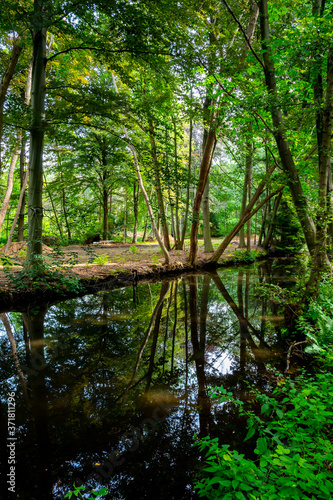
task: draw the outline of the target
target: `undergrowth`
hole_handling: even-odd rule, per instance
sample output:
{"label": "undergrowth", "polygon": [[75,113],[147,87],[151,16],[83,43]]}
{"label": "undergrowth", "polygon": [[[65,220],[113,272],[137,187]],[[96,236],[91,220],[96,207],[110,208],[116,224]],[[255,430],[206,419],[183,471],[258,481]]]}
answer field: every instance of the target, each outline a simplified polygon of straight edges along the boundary
{"label": "undergrowth", "polygon": [[[16,263],[13,261],[5,267],[6,274],[12,285],[19,291],[34,290],[53,291],[57,293],[64,294],[70,292],[78,293],[82,290],[82,286],[79,281],[79,279],[70,272],[69,268],[77,263],[77,254],[73,252],[65,257],[63,253],[58,248],[49,254],[38,256],[37,265],[30,267],[28,261],[20,271],[13,273],[11,268]],[[33,260],[36,262],[36,255]]]}
{"label": "undergrowth", "polygon": [[[333,294],[332,277],[327,277],[320,283],[318,296],[312,301],[298,320],[298,327],[306,337],[309,344],[305,351],[318,357],[320,368],[315,376],[304,373],[296,377],[294,381],[280,375],[277,379],[277,385],[270,395],[253,392],[253,405],[237,400],[222,387],[213,389],[213,395],[222,401],[231,400],[238,406],[239,413],[247,418],[247,434],[244,441],[250,440],[253,455],[246,456],[238,451],[230,449],[229,444],[220,444],[217,438],[206,437],[195,442],[201,451],[206,450],[205,465],[195,486],[199,496],[212,500],[328,500],[333,498],[333,359],[332,351],[333,343]],[[279,300],[286,300],[278,287],[274,286],[267,291]],[[259,404],[260,414],[253,409]]]}

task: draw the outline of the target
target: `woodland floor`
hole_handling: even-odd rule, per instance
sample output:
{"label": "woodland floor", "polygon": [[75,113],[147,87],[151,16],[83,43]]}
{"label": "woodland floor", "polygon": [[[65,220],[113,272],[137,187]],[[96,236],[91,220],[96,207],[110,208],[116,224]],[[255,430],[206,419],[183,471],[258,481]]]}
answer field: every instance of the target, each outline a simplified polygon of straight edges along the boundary
{"label": "woodland floor", "polygon": [[[60,270],[64,275],[71,273],[78,277],[83,284],[100,283],[116,278],[125,281],[130,277],[137,279],[151,278],[163,274],[185,271],[190,269],[187,261],[189,250],[188,245],[184,251],[174,250],[170,251],[170,263],[167,267],[163,264],[164,258],[156,241],[143,244],[128,244],[114,243],[86,245],[72,245],[56,249],[43,245],[43,252],[47,264],[52,268]],[[0,266],[0,302],[2,297],[4,302],[8,302],[7,295],[15,297],[19,293],[17,287],[13,286],[12,278],[8,274],[14,275],[23,269],[21,265],[24,261],[26,253],[26,243],[11,243],[8,253],[4,254],[4,247],[0,249],[0,258],[2,262],[7,258],[12,265]],[[240,250],[238,238],[234,239],[220,259],[221,263],[233,262],[236,250]],[[198,269],[212,255],[204,252],[203,243],[199,241],[199,247],[197,263]],[[218,247],[222,239],[213,239],[214,248]],[[30,290],[24,290],[25,300],[29,300],[27,294]],[[252,238],[252,248],[258,249]]]}

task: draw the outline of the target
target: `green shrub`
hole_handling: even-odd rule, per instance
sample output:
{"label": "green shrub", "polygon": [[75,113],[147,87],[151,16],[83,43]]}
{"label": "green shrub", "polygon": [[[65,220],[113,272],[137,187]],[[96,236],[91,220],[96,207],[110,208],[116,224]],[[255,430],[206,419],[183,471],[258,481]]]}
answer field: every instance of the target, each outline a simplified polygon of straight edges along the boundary
{"label": "green shrub", "polygon": [[100,266],[106,264],[108,261],[109,263],[109,256],[106,254],[100,254],[95,257],[93,261],[93,264],[100,265]]}
{"label": "green shrub", "polygon": [[298,327],[306,336],[310,344],[306,349],[306,352],[317,355],[323,363],[333,364],[333,281],[331,276],[326,276],[319,285],[318,292],[318,296],[311,300],[303,315],[298,318]]}
{"label": "green shrub", "polygon": [[[332,444],[333,408],[333,374],[329,372],[322,372],[315,379],[299,376],[295,382],[288,379],[273,391],[273,395],[256,394],[256,400],[261,406],[261,417],[257,416],[253,411],[245,410],[242,401],[237,401],[241,414],[246,415],[248,432],[245,441],[256,436],[256,445],[254,449],[257,459],[253,460],[235,450],[230,450],[228,444],[220,445],[217,439],[205,438],[197,441],[196,445],[202,450],[207,449],[206,464],[203,470],[204,475],[195,485],[199,495],[210,500],[292,500],[296,499],[327,500],[333,498],[333,472],[332,467],[333,453]],[[222,400],[232,399],[232,394],[227,392],[221,387],[214,390]]]}

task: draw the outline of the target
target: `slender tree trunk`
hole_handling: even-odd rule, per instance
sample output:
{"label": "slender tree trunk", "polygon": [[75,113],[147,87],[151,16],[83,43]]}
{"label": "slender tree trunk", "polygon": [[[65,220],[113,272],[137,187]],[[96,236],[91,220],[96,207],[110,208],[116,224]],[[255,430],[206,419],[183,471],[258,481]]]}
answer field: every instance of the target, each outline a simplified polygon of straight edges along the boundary
{"label": "slender tree trunk", "polygon": [[186,233],[188,217],[189,208],[190,194],[191,170],[192,170],[192,141],[193,129],[193,125],[192,116],[190,119],[189,142],[189,147],[188,170],[187,180],[186,193],[186,205],[185,210],[184,221],[182,230],[181,243],[181,248],[184,248],[184,242]]}
{"label": "slender tree trunk", "polygon": [[[68,240],[71,240],[71,232],[68,220],[68,216],[67,212],[66,201],[65,189],[63,188],[62,187],[61,192],[62,196],[61,197],[62,208],[64,216],[65,222],[66,231],[67,231]],[[60,174],[61,184],[63,185],[62,164],[60,155],[60,151],[57,142],[56,144],[56,148],[57,154],[58,164],[60,168]]]}
{"label": "slender tree trunk", "polygon": [[[170,262],[169,253],[162,240],[160,236],[156,225],[154,216],[150,201],[144,186],[142,178],[139,164],[135,148],[130,142],[126,127],[123,127],[124,131],[125,137],[127,141],[127,144],[132,153],[135,167],[141,191],[144,197],[151,220],[154,233],[164,255],[165,263],[167,266]],[[116,83],[114,75],[112,74],[113,79],[113,83],[115,88],[116,93],[118,93],[118,89]]]}
{"label": "slender tree trunk", "polygon": [[175,230],[176,232],[174,236],[175,238],[175,248],[180,251],[181,247],[181,234],[180,230],[179,209],[179,190],[178,167],[178,162],[177,139],[176,121],[173,117],[174,135],[174,145],[175,167],[175,172],[176,188],[175,193],[176,197],[175,210]]}
{"label": "slender tree trunk", "polygon": [[138,183],[134,180],[133,191],[133,199],[134,219],[133,237],[132,242],[133,244],[137,243],[137,236],[138,218],[138,214],[139,194],[139,187]]}
{"label": "slender tree trunk", "polygon": [[[22,134],[22,139],[20,157],[20,176],[21,192],[22,194],[22,189],[24,181],[27,177],[25,168],[26,166],[26,147],[27,137],[24,131]],[[18,220],[18,234],[17,241],[23,241],[24,231],[25,205],[26,207],[26,194],[24,190],[20,208]]]}
{"label": "slender tree trunk", "polygon": [[63,234],[61,224],[60,224],[56,210],[56,209],[53,198],[46,179],[45,174],[44,176],[45,188],[51,203],[52,208],[54,215],[56,223],[59,233],[60,237],[63,238]]}
{"label": "slender tree trunk", "polygon": [[310,253],[313,254],[315,247],[315,225],[309,211],[308,205],[290,149],[287,139],[282,116],[282,112],[277,103],[278,99],[275,72],[275,68],[271,53],[269,42],[270,38],[269,29],[269,18],[268,13],[267,0],[260,0],[259,4],[262,50],[264,65],[265,80],[268,93],[271,97],[272,104],[271,109],[271,114],[273,125],[273,132],[280,156],[283,169],[287,177],[287,181],[292,197],[298,218],[302,227],[308,248]]}
{"label": "slender tree trunk", "polygon": [[42,231],[43,209],[42,201],[43,183],[43,155],[45,120],[46,71],[46,29],[43,25],[43,19],[45,4],[44,0],[34,0],[34,16],[36,24],[33,33],[33,54],[32,77],[32,97],[31,101],[32,107],[31,137],[30,144],[29,173],[28,210],[28,225],[29,223],[27,258],[27,266],[39,268],[40,258],[42,254]]}
{"label": "slender tree trunk", "polygon": [[209,177],[204,190],[202,201],[202,205],[203,227],[204,250],[205,253],[213,252],[213,247],[211,237],[210,219],[209,198]]}
{"label": "slender tree trunk", "polygon": [[275,198],[271,217],[267,233],[264,240],[262,244],[263,248],[267,249],[269,247],[273,232],[276,217],[277,213],[283,193],[281,191],[278,196]]}
{"label": "slender tree trunk", "polygon": [[163,195],[161,186],[160,173],[157,156],[157,151],[154,134],[154,127],[153,123],[151,119],[149,119],[149,135],[151,147],[152,160],[154,172],[155,180],[155,185],[158,204],[159,210],[159,217],[161,222],[163,235],[164,245],[169,252],[170,248],[169,235],[167,222],[165,214]]}
{"label": "slender tree trunk", "polygon": [[327,236],[328,214],[328,187],[329,175],[331,168],[331,146],[332,124],[333,107],[332,103],[333,93],[333,51],[330,51],[327,56],[327,72],[326,93],[324,105],[319,107],[317,114],[317,134],[318,152],[319,172],[318,195],[318,207],[316,223],[316,242],[314,256],[314,263],[308,285],[308,289],[315,283],[319,283],[322,273],[330,267],[330,264],[327,253]]}
{"label": "slender tree trunk", "polygon": [[221,244],[209,260],[210,263],[217,263],[219,259],[231,241],[240,229],[267,201],[269,201],[272,196],[274,196],[284,188],[281,188],[268,196],[253,210],[255,204],[264,190],[270,176],[273,172],[275,168],[275,165],[273,165],[267,174],[267,178],[262,180],[259,184],[255,193],[245,209],[243,218],[239,221],[224,239]]}
{"label": "slender tree trunk", "polygon": [[[204,189],[202,201],[203,232],[204,246],[204,252],[208,253],[213,251],[213,247],[211,237],[210,220],[209,197],[209,178],[208,178]],[[203,155],[204,153],[205,147],[208,135],[208,129],[210,118],[211,112],[210,107],[212,103],[212,99],[207,95],[203,106],[203,117],[204,127],[202,147]]]}
{"label": "slender tree trunk", "polygon": [[204,151],[201,163],[196,195],[194,200],[193,209],[193,218],[191,230],[189,263],[195,266],[198,250],[198,239],[199,219],[201,202],[205,187],[208,177],[216,143],[216,137],[214,128],[211,127],[208,133]]}
{"label": "slender tree trunk", "polygon": [[9,341],[10,341],[12,353],[14,361],[14,365],[17,371],[21,385],[24,398],[28,405],[30,404],[28,392],[25,378],[21,368],[17,352],[16,342],[7,316],[5,313],[1,313],[0,318],[4,324]]}
{"label": "slender tree trunk", "polygon": [[103,198],[103,239],[107,241],[109,234],[108,222],[109,208],[109,194],[108,190],[104,185],[102,194]]}
{"label": "slender tree trunk", "polygon": [[10,83],[13,77],[16,66],[20,55],[22,51],[22,47],[19,47],[16,43],[16,41],[14,41],[9,61],[1,80],[0,87],[0,177],[2,173],[2,140],[3,118],[3,110],[5,99],[6,93],[8,89]]}
{"label": "slender tree trunk", "polygon": [[[17,222],[18,219],[21,213],[21,208],[22,206],[28,179],[28,173],[26,170],[25,175],[21,189],[17,210],[13,221],[11,229],[8,236],[6,245],[5,249],[5,253],[8,252],[9,247],[12,241],[12,239]],[[17,241],[21,241],[23,240],[19,240]]]}
{"label": "slender tree trunk", "polygon": [[331,259],[332,259],[333,253],[333,190],[332,169],[332,165],[331,167],[328,176],[327,199],[328,224],[328,232],[327,245],[329,254]]}
{"label": "slender tree trunk", "polygon": [[[240,220],[243,218],[247,204],[247,199],[249,202],[251,198],[250,193],[251,178],[252,162],[252,155],[250,150],[249,152],[249,144],[247,141],[246,148],[245,174],[244,179],[241,208],[240,215]],[[239,248],[246,248],[244,233],[244,225],[239,232]]]}
{"label": "slender tree trunk", "polygon": [[[253,151],[253,145],[250,141],[247,144],[247,156],[246,160],[248,173],[248,199],[251,200],[251,191],[252,173]],[[247,223],[247,251],[251,252],[251,219],[249,219]]]}
{"label": "slender tree trunk", "polygon": [[123,241],[124,245],[126,243],[127,231],[127,194],[125,191],[124,202],[124,213],[123,230]]}
{"label": "slender tree trunk", "polygon": [[21,143],[22,135],[20,131],[17,140],[17,144],[14,150],[9,168],[7,180],[7,185],[5,194],[3,202],[1,207],[0,214],[0,231],[3,224],[7,211],[13,187],[13,183],[14,171],[19,154]]}

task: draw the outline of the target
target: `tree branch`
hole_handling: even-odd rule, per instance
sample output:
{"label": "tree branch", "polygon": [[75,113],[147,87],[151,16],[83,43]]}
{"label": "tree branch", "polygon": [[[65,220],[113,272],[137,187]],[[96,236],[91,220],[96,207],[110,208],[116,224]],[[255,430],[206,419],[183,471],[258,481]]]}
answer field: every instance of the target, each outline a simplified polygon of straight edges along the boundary
{"label": "tree branch", "polygon": [[231,15],[239,27],[251,51],[256,59],[262,67],[264,70],[265,68],[264,64],[256,53],[252,46],[251,42],[246,33],[242,25],[228,4],[226,0],[222,0],[228,11]]}

